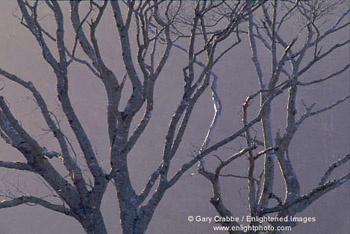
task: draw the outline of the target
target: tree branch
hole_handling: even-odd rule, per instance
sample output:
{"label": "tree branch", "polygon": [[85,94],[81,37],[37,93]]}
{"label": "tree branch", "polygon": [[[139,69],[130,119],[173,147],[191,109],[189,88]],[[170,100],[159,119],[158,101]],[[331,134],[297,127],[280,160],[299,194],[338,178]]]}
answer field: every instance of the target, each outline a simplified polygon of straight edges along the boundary
{"label": "tree branch", "polygon": [[48,209],[64,214],[69,216],[73,216],[73,214],[71,210],[62,205],[53,204],[41,198],[36,197],[28,195],[24,195],[26,196],[22,196],[15,198],[11,200],[4,200],[0,201],[0,209],[5,208],[9,208],[17,206],[24,204],[33,204],[40,205]]}
{"label": "tree branch", "polygon": [[346,162],[350,160],[350,154],[347,154],[347,155],[330,165],[328,169],[324,175],[322,177],[319,184],[320,186],[325,184],[327,180],[331,175],[334,170],[340,166],[346,163]]}
{"label": "tree branch", "polygon": [[31,166],[26,163],[18,162],[14,162],[0,161],[0,167],[6,168],[19,170],[24,171],[28,171],[35,172]]}

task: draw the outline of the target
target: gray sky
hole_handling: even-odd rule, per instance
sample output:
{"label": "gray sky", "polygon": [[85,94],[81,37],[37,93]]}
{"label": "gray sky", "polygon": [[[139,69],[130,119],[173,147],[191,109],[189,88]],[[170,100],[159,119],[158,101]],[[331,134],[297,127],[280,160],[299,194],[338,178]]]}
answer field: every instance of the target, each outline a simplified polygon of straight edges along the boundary
{"label": "gray sky", "polygon": [[[307,192],[318,184],[320,178],[330,163],[334,162],[338,157],[349,151],[350,133],[350,110],[349,101],[331,111],[307,121],[297,134],[290,153],[293,157],[293,163],[301,181],[302,194]],[[0,6],[0,67],[33,82],[47,99],[50,107],[57,115],[62,117],[56,98],[54,85],[55,79],[51,70],[41,58],[41,53],[34,39],[12,14],[17,14],[15,1],[1,1]],[[129,164],[133,182],[139,191],[150,174],[160,162],[165,133],[172,114],[181,97],[182,84],[182,53],[175,50],[156,87],[156,101],[152,120],[147,132],[142,136],[141,141],[131,153]],[[210,183],[200,176],[192,176],[188,172],[166,195],[158,208],[148,229],[149,234],[169,234],[182,233],[186,234],[213,233],[212,224],[198,223],[188,223],[187,216],[194,215],[213,217],[217,214],[210,204]],[[224,108],[224,112],[214,136],[216,140],[222,139],[241,126],[240,117],[241,104],[247,96],[257,88],[257,82],[250,58],[249,44],[245,40],[240,47],[232,51],[215,69],[219,77],[218,85]],[[106,132],[106,100],[101,82],[79,66],[74,66],[70,72],[71,96],[78,115],[91,139],[93,146],[106,170],[108,170],[108,140]],[[79,223],[72,219],[40,207],[31,207],[23,205],[15,208],[0,210],[0,234],[49,234],[84,233]],[[316,223],[300,224],[290,234],[327,233],[346,233],[350,226],[350,218],[349,183],[320,199],[299,216],[316,218]],[[11,109],[21,121],[22,125],[43,143],[52,148],[56,147],[52,137],[43,134],[42,127],[43,120],[28,94],[18,87],[0,78],[0,86],[5,86],[0,92],[10,104]],[[176,169],[184,162],[190,159],[191,154],[202,142],[213,113],[209,89],[196,109],[183,145],[177,158],[172,165]],[[316,100],[319,107],[329,104],[338,98],[349,92],[349,71],[333,82],[300,91],[306,102],[311,103]],[[42,185],[40,179],[27,173],[17,173],[12,171],[0,169],[0,191],[18,186],[26,193],[41,194],[46,189]],[[114,40],[116,35],[111,29],[114,25],[106,20],[101,30],[102,52],[105,56],[107,63],[113,65],[116,72],[122,75],[118,41]],[[247,213],[247,205],[243,203],[241,197],[246,195],[245,182],[237,180],[225,180],[224,198],[235,211],[235,215],[240,216]],[[114,188],[110,186],[104,198],[102,208],[107,227],[113,234],[119,232],[119,220]],[[317,66],[309,75],[312,79],[332,70],[344,61],[349,61],[349,52],[344,49],[337,56],[336,60],[331,60]],[[22,160],[19,154],[1,141],[0,146],[1,160]],[[273,117],[283,130],[284,116],[280,116],[285,106],[275,108]],[[242,160],[236,165],[232,166],[231,170],[238,174],[244,173],[247,165],[246,160]],[[277,178],[280,182],[276,189],[282,192],[283,184],[281,178]],[[225,149],[217,153],[229,155],[233,150]],[[233,143],[230,147],[238,149],[239,145]],[[285,97],[281,97],[277,102],[282,102]],[[68,37],[71,29],[66,31]],[[68,136],[74,138],[68,131]]]}

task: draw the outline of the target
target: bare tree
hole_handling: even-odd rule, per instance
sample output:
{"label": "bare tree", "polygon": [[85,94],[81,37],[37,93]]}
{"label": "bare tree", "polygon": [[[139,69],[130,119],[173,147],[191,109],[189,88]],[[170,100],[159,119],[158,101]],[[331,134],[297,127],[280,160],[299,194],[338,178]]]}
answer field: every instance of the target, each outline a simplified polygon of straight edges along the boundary
{"label": "bare tree", "polygon": [[[14,115],[4,97],[0,97],[0,132],[3,140],[21,153],[26,161],[20,162],[0,161],[0,167],[33,173],[39,176],[54,191],[54,196],[60,199],[62,203],[55,203],[45,197],[38,197],[26,194],[19,195],[7,194],[7,200],[0,201],[0,208],[14,207],[23,204],[35,204],[75,218],[82,226],[87,233],[103,234],[107,231],[100,208],[108,183],[112,181],[116,189],[122,229],[124,234],[145,232],[156,208],[165,194],[190,168],[207,155],[237,138],[252,126],[260,121],[273,98],[281,92],[275,92],[264,98],[260,113],[239,130],[203,150],[181,166],[174,175],[169,176],[170,164],[177,153],[195,106],[212,81],[215,83],[213,68],[227,52],[233,49],[241,42],[239,26],[248,19],[249,15],[261,6],[265,1],[201,1],[184,3],[180,1],[71,1],[67,4],[54,0],[38,1],[17,0],[21,24],[30,32],[40,47],[43,59],[51,69],[56,79],[56,92],[60,107],[64,114],[64,119],[58,120],[49,108],[44,98],[32,82],[0,68],[0,73],[4,78],[15,83],[32,94],[48,127],[59,145],[59,150],[49,150],[25,129],[18,118]],[[164,149],[159,167],[153,172],[141,193],[137,194],[131,182],[128,164],[128,155],[140,139],[151,119],[154,101],[154,88],[174,47],[183,50],[188,54],[186,64],[182,69],[184,82],[183,97],[175,110],[165,137]],[[93,74],[104,86],[107,99],[107,119],[110,154],[110,171],[106,172],[99,163],[97,155],[74,107],[69,92],[70,70],[73,64],[81,64]],[[115,22],[124,70],[118,72],[126,74],[120,77],[107,63],[100,50],[98,30],[104,17],[109,17]],[[61,122],[66,122],[75,137],[77,144],[70,142],[66,136],[67,129],[62,127]],[[87,174],[74,155],[76,151],[81,152],[88,170]],[[53,17],[54,26],[47,27],[43,22],[48,10]],[[54,158],[60,158],[65,169],[63,174],[52,162]],[[69,20],[75,34],[67,35],[67,19]],[[132,128],[134,121],[140,121],[136,128]],[[65,11],[70,5],[70,16]],[[132,92],[126,92],[128,84]],[[138,120],[140,112],[145,112]],[[180,45],[187,41],[186,46]]]}
{"label": "bare tree", "polygon": [[[345,29],[349,24],[347,17],[350,11],[345,11],[337,18],[331,14],[339,11],[338,4],[330,4],[326,1],[188,1],[71,1],[65,3],[51,0],[41,1],[17,0],[21,24],[31,33],[38,44],[43,58],[55,76],[57,99],[65,117],[59,120],[48,107],[47,102],[32,82],[0,68],[0,75],[31,93],[46,123],[42,128],[48,128],[59,145],[57,150],[49,150],[27,131],[10,108],[4,97],[0,97],[0,134],[3,140],[19,151],[24,158],[24,162],[0,161],[0,167],[29,172],[42,178],[60,202],[26,194],[5,194],[6,200],[0,201],[0,208],[14,207],[23,204],[36,204],[76,219],[87,233],[103,234],[107,232],[101,209],[101,203],[109,182],[115,186],[123,234],[145,233],[156,209],[167,191],[194,165],[199,164],[197,171],[211,182],[213,193],[211,203],[222,217],[234,215],[223,201],[220,187],[220,177],[242,177],[248,181],[250,215],[260,217],[277,213],[278,217],[292,216],[306,208],[318,198],[348,181],[350,174],[335,180],[327,181],[335,168],[347,162],[350,158],[349,154],[330,166],[316,188],[303,196],[288,152],[295,133],[305,120],[329,110],[346,101],[349,95],[336,101],[331,105],[315,109],[315,105],[307,105],[303,102],[305,113],[297,115],[298,88],[330,81],[349,69],[349,64],[324,77],[307,81],[304,76],[320,61],[325,60],[350,43],[348,39],[327,47],[322,43],[330,37]],[[152,118],[155,85],[161,77],[174,49],[186,53],[185,67],[179,66],[183,76],[183,89],[179,91],[182,97],[174,112],[167,129],[159,166],[150,176],[142,191],[138,194],[132,183],[128,161],[130,153],[140,141]],[[213,142],[212,136],[222,108],[217,87],[218,77],[213,69],[224,57],[240,45],[244,37],[250,42],[253,63],[258,77],[259,89],[247,98],[242,107],[242,126],[223,139]],[[102,82],[107,100],[107,129],[110,167],[108,172],[99,164],[100,160],[71,100],[69,81],[73,78],[70,72],[74,64],[80,65],[89,71],[97,79]],[[204,141],[198,152],[178,169],[170,166],[177,156],[195,108],[208,89],[212,91],[215,114]],[[114,22],[123,66],[121,71],[112,66],[102,54],[99,30],[105,19]],[[212,173],[206,163],[205,157],[231,143],[238,142],[245,138],[245,146],[225,160],[218,157],[220,163]],[[286,105],[286,129],[281,133],[272,121],[273,106],[286,91],[288,98]],[[246,154],[250,165],[246,175],[240,176],[221,172]],[[285,183],[285,201],[274,193],[274,163],[279,164]],[[295,35],[307,36],[284,37],[285,30],[298,15],[300,27]],[[259,54],[264,49],[270,52],[270,72],[261,66],[264,60]],[[230,233],[241,233],[238,222],[222,221],[222,225],[231,228]],[[259,97],[260,101],[258,110],[255,116],[249,113],[252,101]],[[295,226],[295,222],[271,222],[272,227]],[[49,29],[44,22],[48,10],[53,17],[53,24]],[[263,173],[257,178],[258,162],[264,157]],[[52,161],[58,157],[64,167],[64,172]],[[74,156],[77,151],[83,156],[84,164]],[[335,19],[334,24],[323,22],[324,17]],[[71,130],[75,138],[73,143],[66,135]],[[258,125],[262,132],[255,137],[253,133]],[[278,205],[270,207],[270,200],[276,200]],[[251,222],[252,226],[258,226],[259,222]]]}
{"label": "bare tree", "polygon": [[[246,32],[242,29],[241,33],[246,35],[250,43],[252,58],[260,88],[256,93],[248,96],[242,106],[242,124],[246,127],[249,123],[249,110],[255,98],[260,97],[260,107],[261,114],[260,131],[248,127],[242,135],[245,139],[246,147],[224,160],[218,156],[220,163],[213,172],[205,167],[204,159],[199,163],[198,172],[211,182],[213,194],[210,201],[222,218],[234,216],[222,198],[220,178],[227,177],[247,179],[248,191],[249,216],[254,217],[278,217],[267,221],[272,229],[263,228],[262,223],[257,219],[247,223],[252,227],[247,233],[283,233],[283,229],[288,230],[298,224],[291,217],[304,210],[323,195],[342,185],[350,180],[350,175],[347,171],[343,176],[329,181],[332,171],[350,160],[349,152],[345,153],[339,160],[330,165],[321,178],[319,184],[306,194],[301,194],[300,182],[292,164],[293,156],[288,153],[294,137],[299,128],[310,118],[330,110],[349,99],[349,93],[327,106],[316,108],[316,103],[307,106],[307,101],[301,98],[298,90],[308,86],[315,86],[332,80],[349,70],[350,63],[346,61],[333,71],[323,77],[313,78],[311,70],[321,62],[331,58],[340,50],[349,46],[350,38],[334,38],[349,27],[349,17],[350,11],[344,2],[318,1],[279,1],[275,0],[263,5],[258,11],[250,13]],[[285,106],[286,113],[285,130],[280,130],[278,123],[274,123],[272,119],[274,105],[281,105],[281,102],[266,102],[271,97],[287,89],[288,91]],[[246,175],[235,175],[231,173],[222,173],[223,169],[245,154],[249,162]],[[217,94],[213,91],[213,98],[216,111],[213,121],[201,150],[205,150],[208,144],[216,122],[220,115],[221,107]],[[285,184],[284,199],[274,192],[275,180],[275,166],[277,162]],[[244,233],[239,223],[225,220],[220,223],[230,233]],[[257,172],[262,164],[263,169],[259,177]],[[275,206],[269,205],[272,201],[277,201]],[[305,109],[298,108],[299,101]],[[258,153],[253,151],[260,149]],[[259,160],[264,156],[264,160]]]}

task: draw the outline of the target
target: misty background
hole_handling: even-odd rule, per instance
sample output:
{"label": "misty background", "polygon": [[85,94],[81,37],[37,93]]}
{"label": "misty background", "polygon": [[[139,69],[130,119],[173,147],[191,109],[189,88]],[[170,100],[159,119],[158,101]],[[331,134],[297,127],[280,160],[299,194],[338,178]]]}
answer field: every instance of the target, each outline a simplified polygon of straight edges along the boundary
{"label": "misty background", "polygon": [[[348,101],[330,111],[307,120],[297,133],[291,147],[291,152],[293,164],[301,183],[301,194],[306,193],[316,186],[329,165],[350,151],[350,106]],[[130,154],[129,161],[131,179],[139,193],[150,175],[160,162],[162,154],[164,139],[170,119],[182,96],[183,80],[182,69],[186,60],[181,59],[187,54],[173,48],[171,56],[155,87],[155,105],[151,122],[139,142]],[[46,99],[50,109],[56,114],[59,119],[64,117],[56,99],[55,78],[52,71],[43,60],[39,47],[30,32],[23,27],[15,16],[18,11],[15,1],[1,1],[0,6],[0,67],[27,80],[31,80]],[[188,222],[186,217],[195,215],[214,217],[217,213],[209,202],[211,195],[210,183],[200,175],[196,175],[195,166],[167,193],[157,209],[148,229],[148,234],[170,234],[181,233],[186,234],[215,233],[212,228],[213,224]],[[249,44],[245,37],[241,45],[232,50],[213,70],[219,76],[218,89],[223,106],[223,113],[214,134],[213,142],[224,138],[242,126],[240,113],[242,104],[246,97],[258,89],[258,84],[251,58]],[[109,146],[106,121],[106,99],[101,82],[80,65],[73,65],[70,71],[70,93],[73,104],[105,170],[109,170],[108,158]],[[0,210],[0,234],[76,234],[83,233],[81,226],[73,219],[38,206],[34,207],[23,205],[13,208]],[[347,233],[350,228],[350,188],[348,183],[322,197],[297,216],[317,218],[315,223],[300,224],[289,233],[294,234],[306,234]],[[11,109],[24,127],[41,143],[51,149],[57,146],[51,135],[46,130],[40,112],[28,93],[16,85],[0,78],[1,95],[5,97]],[[180,150],[172,166],[174,172],[196,152],[202,143],[214,112],[211,102],[211,94],[209,88],[195,109],[189,127]],[[308,103],[317,102],[317,107],[328,105],[350,92],[349,70],[330,82],[308,88],[300,88],[302,98]],[[21,173],[0,168],[0,191],[10,190],[30,194],[50,193],[39,178],[28,173]],[[117,35],[113,29],[114,23],[105,21],[98,33],[101,46],[101,51],[107,63],[121,76],[123,71]],[[228,178],[223,180],[223,197],[235,216],[247,215],[248,207],[246,200],[247,192],[245,180]],[[102,210],[107,228],[112,233],[120,230],[115,189],[110,185],[103,199]],[[335,59],[328,59],[309,72],[310,79],[330,73],[349,60],[349,45],[347,49],[337,52]],[[275,130],[283,127],[286,94],[278,98],[274,110]],[[1,141],[0,146],[1,160],[12,161],[24,161],[22,157],[12,147]],[[248,162],[243,156],[228,169],[236,174],[245,175]],[[225,157],[240,149],[237,142],[215,153]],[[276,168],[276,193],[284,194],[283,180]],[[66,33],[67,40],[74,40],[73,31],[70,26]],[[350,169],[348,164],[333,176],[339,175]],[[209,167],[218,162],[209,155],[208,160]],[[72,133],[67,130],[66,135],[74,141]],[[349,38],[349,31],[341,36]],[[45,19],[50,26],[50,15]],[[258,107],[255,113],[251,111],[251,118],[258,112]],[[302,111],[301,100],[297,101]]]}

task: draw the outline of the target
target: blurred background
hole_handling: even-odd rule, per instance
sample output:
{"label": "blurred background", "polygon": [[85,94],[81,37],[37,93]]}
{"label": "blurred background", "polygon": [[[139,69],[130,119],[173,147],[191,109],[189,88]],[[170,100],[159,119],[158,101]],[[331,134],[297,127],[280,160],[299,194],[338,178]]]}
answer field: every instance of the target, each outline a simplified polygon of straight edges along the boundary
{"label": "blurred background", "polygon": [[[302,194],[306,193],[318,185],[320,179],[330,164],[350,151],[350,107],[348,101],[330,111],[307,120],[297,133],[292,143],[290,155],[301,184]],[[130,153],[129,160],[131,179],[138,192],[142,189],[151,173],[161,162],[164,139],[171,116],[182,97],[183,83],[183,69],[186,54],[173,48],[171,56],[156,85],[154,111],[150,124],[137,145]],[[64,118],[55,95],[55,76],[43,59],[38,45],[31,34],[20,24],[19,13],[15,1],[1,1],[0,6],[0,67],[27,80],[31,80],[46,99],[50,109],[59,120]],[[188,222],[187,216],[216,216],[216,212],[210,203],[211,189],[209,181],[197,174],[195,166],[172,188],[168,191],[156,211],[148,229],[148,234],[173,234],[177,233],[190,234],[215,233],[212,228],[213,224]],[[246,97],[258,89],[258,84],[251,58],[251,54],[248,42],[245,37],[241,44],[226,55],[213,71],[218,75],[218,89],[223,106],[223,112],[213,138],[212,142],[222,139],[241,127],[241,106]],[[109,150],[106,121],[106,99],[102,83],[81,65],[71,65],[70,76],[70,94],[77,113],[90,138],[97,155],[105,170],[109,171],[108,154]],[[78,222],[71,218],[37,206],[22,205],[14,208],[0,210],[0,234],[77,234],[84,233]],[[347,233],[350,228],[350,188],[348,183],[322,197],[298,216],[317,218],[315,223],[300,224],[289,233],[294,234],[336,234]],[[4,96],[16,117],[21,120],[21,124],[43,145],[52,150],[59,148],[44,124],[39,110],[28,92],[0,77],[0,95]],[[209,88],[196,107],[182,145],[172,165],[174,173],[185,162],[191,159],[202,143],[214,112],[211,102],[211,94]],[[350,92],[349,70],[337,78],[323,84],[301,89],[298,104],[302,112],[301,98],[308,104],[316,102],[318,108],[328,105]],[[50,191],[40,178],[28,173],[23,173],[0,168],[0,192],[11,191],[15,193],[49,195]],[[106,18],[98,32],[98,37],[105,60],[120,77],[124,73],[120,55],[119,44],[113,22]],[[240,217],[248,213],[246,180],[228,178],[222,180],[223,198],[235,216]],[[119,233],[120,229],[115,190],[111,184],[104,197],[102,209],[107,227],[110,233]],[[349,59],[349,46],[336,53],[335,57],[322,62],[307,74],[307,78],[314,79],[343,66]],[[282,95],[275,102],[273,112],[274,130],[284,129],[286,95]],[[1,140],[0,144],[1,160],[14,161],[23,161],[21,155]],[[248,164],[243,156],[225,171],[240,175],[245,175]],[[224,158],[239,150],[240,144],[246,142],[242,139],[215,153]],[[284,184],[277,165],[275,194],[284,195]],[[67,16],[66,38],[71,44],[74,39],[71,27]],[[216,158],[209,156],[207,160],[210,169],[219,162]],[[67,137],[74,143],[73,135],[62,121],[62,128],[66,130]],[[49,28],[53,17],[48,15],[41,20]],[[333,176],[340,176],[349,170],[348,164]],[[258,111],[257,107],[251,109],[250,118],[254,117]],[[54,158],[56,167],[60,170],[60,161]],[[69,14],[68,3],[63,3],[63,7]],[[349,31],[338,37],[349,38]],[[269,62],[262,64],[268,68]]]}

